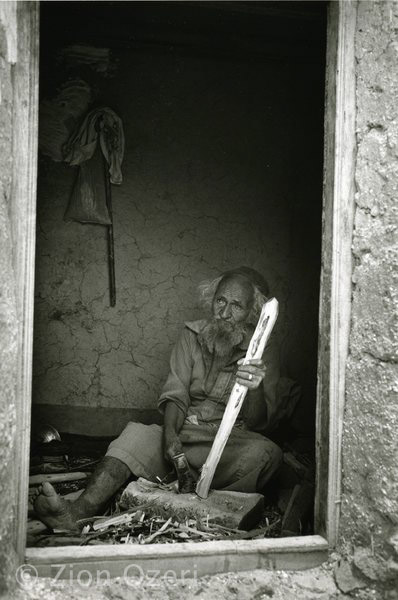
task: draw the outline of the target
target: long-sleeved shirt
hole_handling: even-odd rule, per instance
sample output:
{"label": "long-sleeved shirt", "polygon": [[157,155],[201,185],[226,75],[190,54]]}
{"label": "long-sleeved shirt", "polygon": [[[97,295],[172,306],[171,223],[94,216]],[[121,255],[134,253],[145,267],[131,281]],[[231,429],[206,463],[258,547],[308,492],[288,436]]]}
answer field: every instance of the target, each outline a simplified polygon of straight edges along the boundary
{"label": "long-sleeved shirt", "polygon": [[[214,358],[198,335],[206,324],[206,320],[185,323],[185,327],[172,352],[170,362],[170,371],[159,400],[159,408],[162,412],[166,402],[173,401],[183,413],[186,421],[193,424],[204,422],[217,424],[221,422],[225,407],[236,379],[237,361],[245,356],[249,344],[245,342],[235,348],[230,360],[215,373],[213,364]],[[262,394],[249,391],[236,424],[245,423],[248,429],[266,433],[272,430],[281,418],[292,411],[292,403],[288,400],[290,395],[286,385],[291,386],[293,382],[281,380],[279,366],[279,351],[276,343],[271,335],[262,357],[266,367],[266,373],[262,383]],[[257,422],[252,422],[254,414]]]}

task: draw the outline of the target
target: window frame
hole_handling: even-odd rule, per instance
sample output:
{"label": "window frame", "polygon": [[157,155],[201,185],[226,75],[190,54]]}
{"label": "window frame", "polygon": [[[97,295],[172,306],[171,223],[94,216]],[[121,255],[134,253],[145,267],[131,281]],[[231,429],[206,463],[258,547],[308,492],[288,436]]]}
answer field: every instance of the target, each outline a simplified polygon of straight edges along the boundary
{"label": "window frame", "polygon": [[36,566],[39,575],[54,576],[54,566],[69,565],[64,576],[70,577],[70,565],[82,565],[93,570],[108,565],[113,576],[121,575],[128,564],[167,570],[187,567],[195,563],[197,576],[228,570],[242,570],[258,568],[304,568],[318,565],[326,559],[328,550],[337,544],[341,498],[341,456],[345,387],[345,372],[350,329],[352,257],[351,251],[354,211],[355,125],[355,56],[354,49],[357,2],[352,0],[339,0],[328,5],[325,118],[324,171],[322,233],[322,261],[320,295],[317,398],[315,528],[317,535],[291,538],[239,541],[221,541],[179,544],[172,546],[150,545],[136,549],[132,546],[104,546],[48,548],[26,548],[32,372],[37,164],[38,133],[39,29],[39,2],[17,3],[18,57],[15,67],[14,90],[14,163],[12,180],[11,215],[13,233],[17,305],[20,326],[18,337],[19,359],[17,382],[15,466],[17,488],[14,530],[15,547],[21,564],[27,562]]}

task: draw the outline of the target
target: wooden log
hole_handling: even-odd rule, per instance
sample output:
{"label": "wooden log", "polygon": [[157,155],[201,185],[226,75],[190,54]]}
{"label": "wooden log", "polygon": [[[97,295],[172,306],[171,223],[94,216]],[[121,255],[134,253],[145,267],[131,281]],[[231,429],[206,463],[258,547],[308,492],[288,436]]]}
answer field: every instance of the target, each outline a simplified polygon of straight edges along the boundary
{"label": "wooden log", "polygon": [[260,494],[212,490],[207,499],[203,500],[194,493],[180,494],[173,490],[166,490],[162,488],[155,488],[144,479],[140,478],[130,483],[124,490],[120,500],[121,506],[140,508],[145,505],[145,513],[152,516],[159,516],[167,519],[173,517],[176,521],[183,522],[187,519],[198,519],[204,523],[208,522],[220,524],[237,529],[249,529],[255,527],[262,517],[264,506],[264,497]]}
{"label": "wooden log", "polygon": [[[212,481],[221,456],[244,400],[248,389],[247,387],[238,383],[235,383],[226,407],[221,424],[218,431],[207,459],[202,468],[200,477],[196,487],[196,494],[202,498],[207,498]],[[278,315],[278,302],[274,297],[267,302],[263,306],[258,323],[250,342],[243,364],[245,364],[248,360],[261,358],[268,340],[270,336]]]}

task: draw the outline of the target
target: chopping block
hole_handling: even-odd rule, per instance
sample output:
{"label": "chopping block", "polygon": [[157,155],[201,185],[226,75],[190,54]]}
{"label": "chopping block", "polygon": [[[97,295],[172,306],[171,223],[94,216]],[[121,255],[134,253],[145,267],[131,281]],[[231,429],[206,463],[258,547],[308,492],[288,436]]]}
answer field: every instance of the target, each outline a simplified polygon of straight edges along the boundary
{"label": "chopping block", "polygon": [[196,493],[179,494],[174,486],[166,490],[166,486],[160,487],[156,484],[142,478],[130,483],[125,489],[120,499],[120,504],[125,508],[140,507],[149,515],[167,517],[172,517],[178,521],[183,521],[189,518],[196,519],[201,521],[219,524],[229,528],[248,530],[254,528],[262,517],[264,506],[264,499],[263,494],[216,490],[211,490],[206,500],[198,497]]}

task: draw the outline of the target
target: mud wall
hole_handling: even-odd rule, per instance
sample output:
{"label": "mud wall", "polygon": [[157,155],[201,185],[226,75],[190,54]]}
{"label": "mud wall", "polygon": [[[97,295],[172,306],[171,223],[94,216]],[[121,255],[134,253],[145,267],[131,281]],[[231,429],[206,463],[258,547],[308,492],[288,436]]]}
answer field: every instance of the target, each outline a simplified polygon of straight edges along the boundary
{"label": "mud wall", "polygon": [[398,562],[391,561],[388,567],[377,567],[377,558],[398,550],[398,435],[397,370],[397,233],[398,131],[397,127],[398,65],[398,4],[394,2],[359,2],[358,9],[356,41],[357,74],[357,122],[356,205],[353,250],[354,260],[352,306],[352,328],[350,338],[350,353],[347,368],[346,408],[344,421],[343,456],[343,483],[341,541],[373,549],[358,559],[369,578],[397,577]]}
{"label": "mud wall", "polygon": [[[285,372],[304,384],[308,406],[312,406],[315,398],[315,376],[319,271],[323,87],[323,73],[320,64],[292,61],[257,61],[219,59],[148,50],[116,53],[118,64],[116,75],[102,87],[100,100],[113,108],[123,119],[126,141],[122,186],[113,189],[117,299],[116,308],[110,308],[106,248],[106,232],[104,227],[62,221],[75,174],[71,167],[42,158],[39,171],[34,370],[34,403],[94,407],[153,408],[166,375],[170,350],[184,321],[202,316],[196,304],[196,284],[236,265],[246,264],[263,271],[281,307],[278,329]],[[306,414],[305,423],[312,423]]]}

